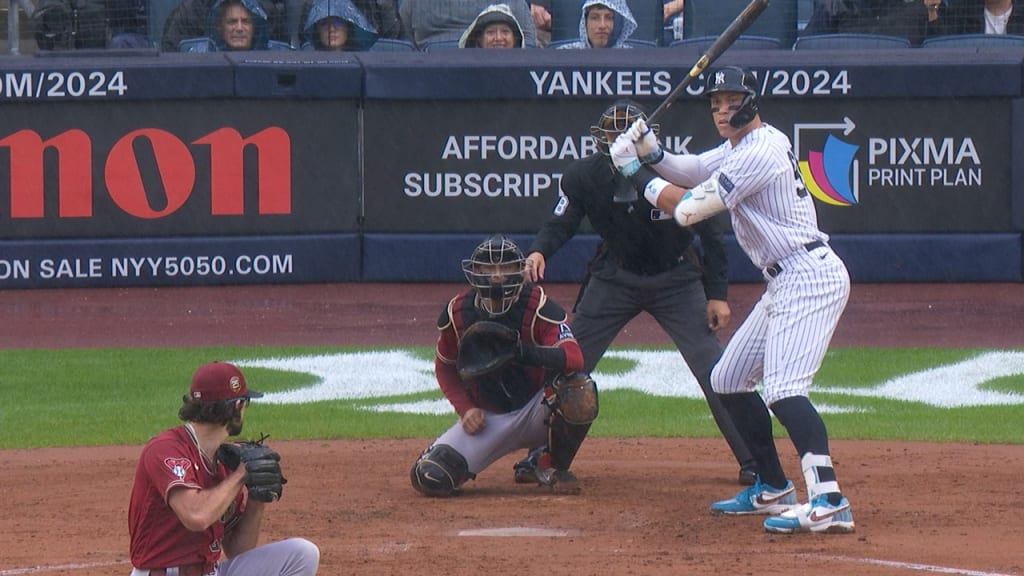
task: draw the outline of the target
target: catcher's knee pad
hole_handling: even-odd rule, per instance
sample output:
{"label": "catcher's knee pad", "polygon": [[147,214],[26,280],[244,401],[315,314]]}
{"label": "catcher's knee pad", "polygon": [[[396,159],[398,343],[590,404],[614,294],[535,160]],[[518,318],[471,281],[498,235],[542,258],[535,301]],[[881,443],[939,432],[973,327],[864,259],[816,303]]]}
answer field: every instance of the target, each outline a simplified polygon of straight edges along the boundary
{"label": "catcher's knee pad", "polygon": [[592,423],[597,417],[599,412],[597,388],[593,379],[586,372],[575,372],[575,373],[559,375],[552,384],[557,399],[555,409],[567,423],[575,425],[584,425]]}
{"label": "catcher's knee pad", "polygon": [[414,464],[410,473],[412,485],[418,491],[427,496],[443,497],[453,495],[462,484],[472,477],[468,470],[468,465],[463,455],[447,444],[439,444],[430,447],[422,454]]}

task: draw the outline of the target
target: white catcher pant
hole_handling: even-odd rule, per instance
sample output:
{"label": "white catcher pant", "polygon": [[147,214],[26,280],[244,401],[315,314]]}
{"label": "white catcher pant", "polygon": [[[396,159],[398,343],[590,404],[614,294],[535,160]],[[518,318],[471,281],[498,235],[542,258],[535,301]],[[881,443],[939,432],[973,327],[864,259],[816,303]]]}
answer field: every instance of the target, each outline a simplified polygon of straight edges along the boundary
{"label": "white catcher pant", "polygon": [[[320,553],[318,547],[310,541],[300,538],[290,538],[256,547],[235,557],[218,562],[214,576],[316,576],[319,565]],[[150,570],[133,569],[129,576],[149,576]],[[177,568],[167,569],[167,576],[178,576]]]}
{"label": "white catcher pant", "polygon": [[747,318],[728,342],[721,358],[712,373],[711,381],[714,391],[724,394],[750,392],[762,381],[762,396],[768,406],[784,398],[807,395],[815,374],[820,366],[849,296],[850,278],[844,263],[828,246],[808,252],[801,249],[779,262],[782,270],[776,277],[768,279],[766,290]]}
{"label": "white catcher pant", "polygon": [[500,414],[485,412],[485,427],[478,433],[472,436],[463,430],[461,424],[457,421],[432,444],[448,444],[464,456],[467,462],[469,471],[474,474],[479,474],[491,464],[505,455],[520,449],[531,449],[546,443],[548,435],[548,421],[552,411],[542,402],[543,388],[523,407],[510,413]]}

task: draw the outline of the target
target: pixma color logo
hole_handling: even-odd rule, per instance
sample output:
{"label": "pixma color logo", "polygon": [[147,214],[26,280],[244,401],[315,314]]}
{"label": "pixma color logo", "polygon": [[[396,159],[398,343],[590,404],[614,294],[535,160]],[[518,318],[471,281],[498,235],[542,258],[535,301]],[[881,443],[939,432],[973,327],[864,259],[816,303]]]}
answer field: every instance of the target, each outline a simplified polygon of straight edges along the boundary
{"label": "pixma color logo", "polygon": [[861,146],[848,140],[856,125],[848,116],[841,123],[794,123],[793,143],[798,155],[800,171],[806,186],[818,201],[837,206],[850,206],[859,204],[862,178],[866,189],[876,192],[912,189],[980,189],[983,182],[983,164],[974,140],[971,136],[941,137],[906,135],[882,137],[874,136],[866,138],[866,168],[861,171]]}
{"label": "pixma color logo", "polygon": [[[44,191],[47,183],[56,180],[58,218],[88,218],[93,216],[94,183],[93,178],[94,161],[98,158],[102,163],[104,188],[111,200],[125,213],[140,219],[158,219],[173,213],[183,206],[193,193],[197,179],[194,147],[206,147],[209,157],[210,213],[215,216],[244,214],[245,149],[250,146],[255,150],[257,169],[257,210],[260,215],[291,214],[291,146],[289,134],[279,127],[269,127],[245,138],[234,128],[220,128],[188,143],[166,131],[149,127],[135,130],[119,138],[108,150],[94,151],[92,139],[86,132],[76,129],[68,130],[45,140],[34,130],[22,130],[0,139],[0,149],[7,148],[9,155],[10,219],[29,219],[53,216],[45,213]],[[135,150],[148,144],[155,166],[155,174],[144,174]],[[149,198],[162,192],[165,200],[162,207],[154,207]],[[160,183],[162,190],[146,190],[146,181]]]}
{"label": "pixma color logo", "polygon": [[[859,203],[859,163],[856,157],[859,146],[841,139],[833,133],[840,130],[844,137],[849,136],[856,127],[852,120],[846,116],[841,123],[794,123],[794,146],[800,159],[799,166],[805,185],[815,198],[822,202],[838,206],[850,206]],[[810,131],[817,135],[824,133],[824,142],[817,147],[808,146],[806,152],[801,146],[801,134]],[[821,137],[808,139],[816,143],[821,141]]]}

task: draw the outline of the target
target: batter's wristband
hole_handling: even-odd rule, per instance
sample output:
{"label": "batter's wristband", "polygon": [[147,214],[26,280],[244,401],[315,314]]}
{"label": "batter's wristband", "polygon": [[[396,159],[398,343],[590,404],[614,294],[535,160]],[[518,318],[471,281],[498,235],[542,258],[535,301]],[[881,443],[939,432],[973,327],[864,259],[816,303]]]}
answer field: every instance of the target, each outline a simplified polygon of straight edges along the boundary
{"label": "batter's wristband", "polygon": [[658,178],[658,174],[652,169],[645,165],[643,165],[636,172],[629,177],[630,181],[638,191],[643,192],[649,182],[654,179]]}
{"label": "batter's wristband", "polygon": [[664,149],[659,146],[655,151],[649,154],[645,155],[640,158],[640,161],[645,164],[656,164],[661,162],[664,157]]}

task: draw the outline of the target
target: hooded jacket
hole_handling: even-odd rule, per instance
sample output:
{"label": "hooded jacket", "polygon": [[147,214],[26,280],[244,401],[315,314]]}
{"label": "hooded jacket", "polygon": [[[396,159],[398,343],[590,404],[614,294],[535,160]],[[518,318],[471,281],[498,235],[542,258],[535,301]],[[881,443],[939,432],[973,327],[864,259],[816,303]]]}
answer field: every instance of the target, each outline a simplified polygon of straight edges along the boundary
{"label": "hooded jacket", "polygon": [[326,49],[321,45],[319,35],[316,29],[316,22],[328,17],[336,17],[349,23],[349,34],[344,50],[349,51],[361,51],[369,49],[376,41],[379,36],[377,31],[360,10],[355,6],[351,0],[314,0],[305,21],[303,29],[303,49],[308,47],[318,50]]}
{"label": "hooded jacket", "polygon": [[[400,0],[399,11],[404,39],[411,41],[421,49],[428,43],[440,41],[457,41],[466,29],[494,0]],[[521,26],[524,36],[524,46],[531,47],[537,45],[536,29],[526,0],[504,0]]]}
{"label": "hooded jacket", "polygon": [[588,37],[586,23],[588,9],[596,5],[606,7],[615,13],[615,22],[607,48],[630,48],[625,43],[636,30],[638,25],[625,0],[587,0],[583,3],[579,26],[579,40],[568,44],[558,46],[558,49],[588,49],[593,48]]}
{"label": "hooded jacket", "polygon": [[515,36],[520,48],[525,48],[523,29],[507,4],[495,4],[488,7],[478,15],[462,35],[459,41],[459,48],[479,48],[481,36],[487,25],[497,22],[504,22],[510,26]]}

